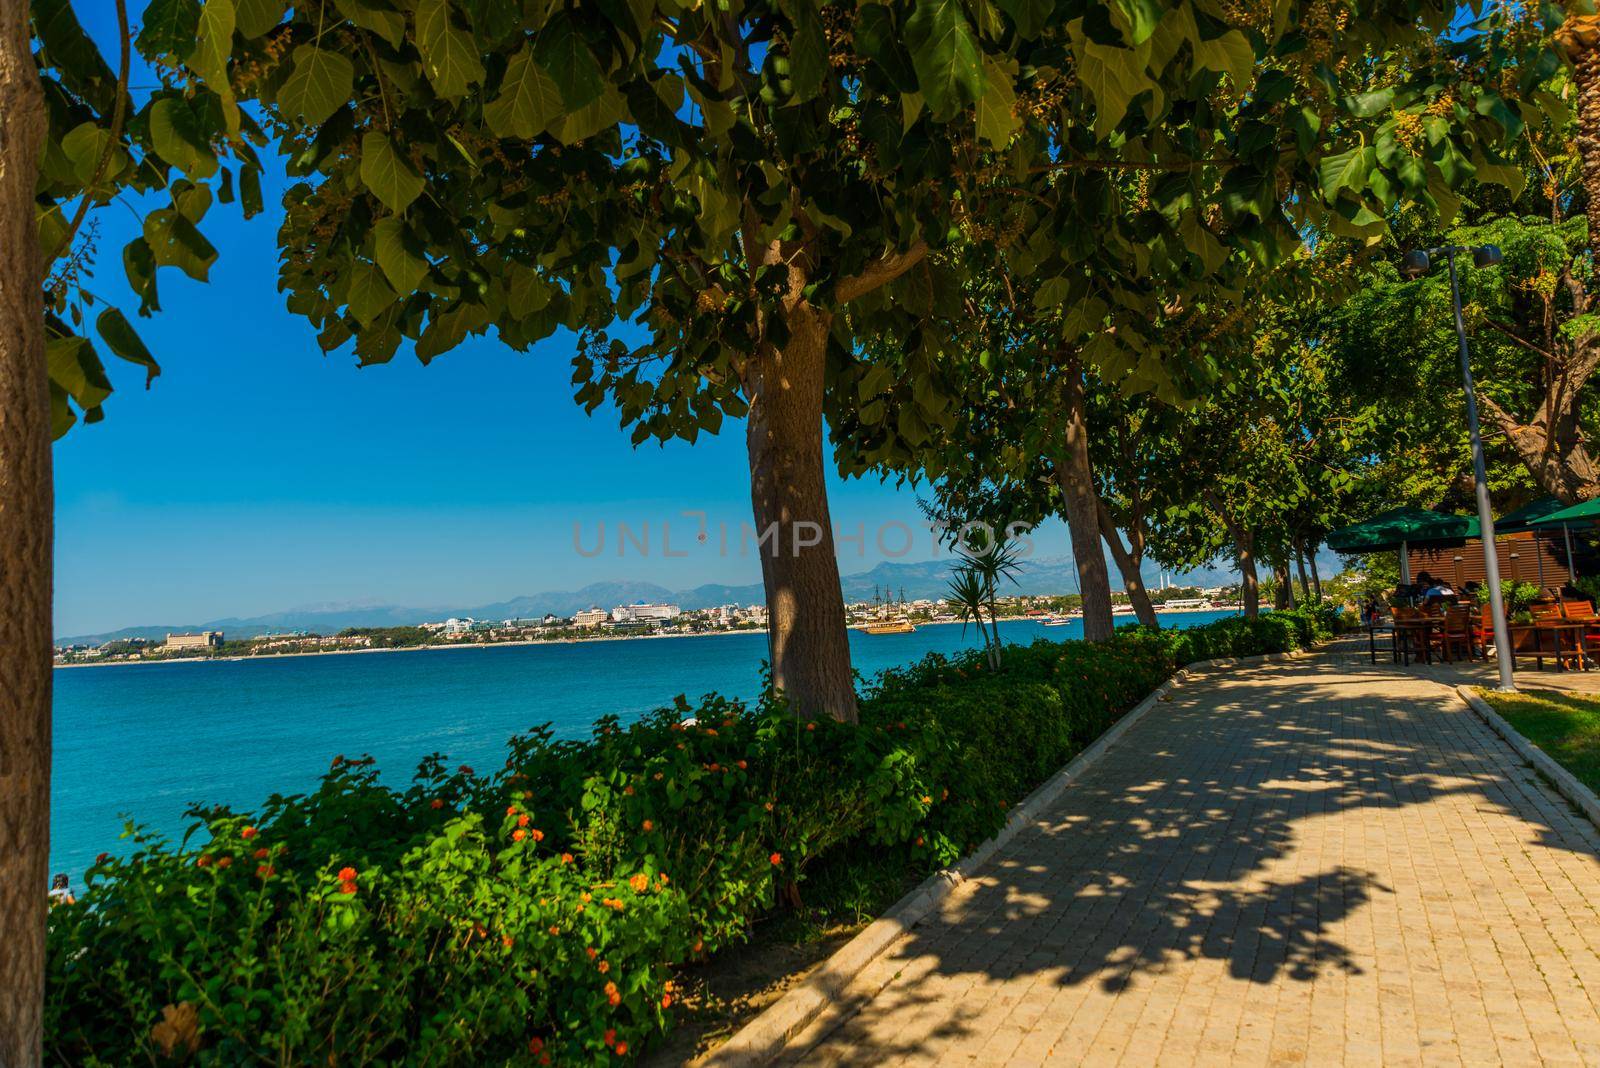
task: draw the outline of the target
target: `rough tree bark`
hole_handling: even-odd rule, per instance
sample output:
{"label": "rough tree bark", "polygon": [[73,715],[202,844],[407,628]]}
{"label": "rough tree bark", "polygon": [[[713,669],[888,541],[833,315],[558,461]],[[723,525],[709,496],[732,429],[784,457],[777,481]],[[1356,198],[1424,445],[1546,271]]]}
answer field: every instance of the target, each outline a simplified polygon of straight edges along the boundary
{"label": "rough tree bark", "polygon": [[1579,421],[1581,392],[1589,377],[1593,361],[1589,360],[1584,367],[1568,367],[1562,381],[1553,384],[1541,405],[1539,416],[1533,422],[1523,423],[1491,398],[1483,398],[1483,407],[1490,420],[1501,432],[1542,491],[1569,504],[1579,503],[1600,496],[1600,470],[1585,445]]}
{"label": "rough tree bark", "polygon": [[1287,562],[1273,565],[1273,572],[1275,585],[1274,598],[1274,609],[1279,610],[1291,609],[1295,607],[1295,602],[1292,576]]}
{"label": "rough tree bark", "polygon": [[41,1063],[44,933],[47,902],[51,725],[52,488],[50,418],[40,260],[34,213],[34,196],[45,126],[42,92],[30,46],[28,0],[0,0],[0,1066],[30,1068]]}
{"label": "rough tree bark", "polygon": [[788,312],[789,339],[783,347],[769,346],[746,363],[742,385],[751,408],[746,422],[752,501],[768,614],[773,685],[787,696],[795,713],[806,720],[826,715],[850,723],[858,718],[839,573],[827,497],[822,448],[823,377],[829,324],[827,315],[802,303]]}
{"label": "rough tree bark", "polygon": [[[740,369],[741,386],[748,402],[747,437],[753,513],[767,605],[773,686],[787,696],[793,713],[806,720],[823,716],[857,723],[857,705],[831,517],[827,499],[822,434],[827,348],[833,315],[809,302],[803,294],[813,275],[804,243],[774,242],[766,248],[747,248],[752,261],[788,265],[788,281],[780,312],[787,337],[780,346],[767,336]],[[927,249],[920,242],[908,251],[885,253],[859,274],[839,280],[834,296],[842,305],[891,281],[922,260]]]}
{"label": "rough tree bark", "polygon": [[1094,483],[1088,448],[1088,429],[1082,372],[1076,358],[1067,361],[1064,376],[1064,398],[1067,416],[1062,453],[1055,464],[1056,480],[1062,495],[1082,600],[1084,637],[1087,641],[1107,641],[1114,636],[1110,583],[1101,545],[1099,497]]}
{"label": "rough tree bark", "polygon": [[1236,539],[1235,548],[1236,563],[1241,575],[1241,598],[1244,608],[1244,615],[1248,618],[1257,618],[1260,613],[1260,593],[1253,539],[1248,536],[1241,540]]}
{"label": "rough tree bark", "polygon": [[1160,624],[1142,576],[1142,549],[1136,536],[1131,539],[1134,543],[1134,549],[1124,545],[1121,534],[1112,519],[1109,510],[1102,499],[1097,502],[1100,531],[1122,576],[1124,586],[1140,624],[1153,629],[1159,629]]}

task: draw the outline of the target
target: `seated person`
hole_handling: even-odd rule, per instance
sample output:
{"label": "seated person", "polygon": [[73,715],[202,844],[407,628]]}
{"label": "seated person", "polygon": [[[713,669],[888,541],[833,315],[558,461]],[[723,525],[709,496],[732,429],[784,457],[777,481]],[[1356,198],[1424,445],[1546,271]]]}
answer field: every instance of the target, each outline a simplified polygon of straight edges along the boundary
{"label": "seated person", "polygon": [[1435,578],[1423,571],[1418,577],[1418,584],[1421,588],[1421,596],[1425,605],[1430,605],[1436,601],[1456,598],[1456,591],[1442,579]]}

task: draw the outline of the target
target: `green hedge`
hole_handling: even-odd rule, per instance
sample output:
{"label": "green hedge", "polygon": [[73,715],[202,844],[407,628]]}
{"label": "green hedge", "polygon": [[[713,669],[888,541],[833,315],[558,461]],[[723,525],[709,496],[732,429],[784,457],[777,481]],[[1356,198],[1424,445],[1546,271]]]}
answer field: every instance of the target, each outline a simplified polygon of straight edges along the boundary
{"label": "green hedge", "polygon": [[369,760],[336,759],[314,794],[272,797],[257,813],[197,809],[193,829],[178,843],[137,830],[131,856],[99,859],[77,904],[52,909],[48,940],[47,1045],[53,1061],[91,1066],[181,1060],[193,1063],[607,1063],[630,1058],[669,1026],[677,998],[672,969],[742,940],[752,920],[815,870],[889,861],[909,877],[948,864],[1000,829],[1008,810],[1185,662],[1286,650],[1328,634],[1337,621],[1314,610],[1170,631],[1125,630],[1107,645],[1044,642],[1008,648],[1002,673],[988,672],[978,655],[938,657],[883,675],[862,695],[860,727],[796,721],[781,708],[709,698],[693,708],[684,700],[628,726],[607,717],[587,741],[556,741],[545,728],[512,739],[504,767],[487,774],[429,757],[405,790],[384,786]]}

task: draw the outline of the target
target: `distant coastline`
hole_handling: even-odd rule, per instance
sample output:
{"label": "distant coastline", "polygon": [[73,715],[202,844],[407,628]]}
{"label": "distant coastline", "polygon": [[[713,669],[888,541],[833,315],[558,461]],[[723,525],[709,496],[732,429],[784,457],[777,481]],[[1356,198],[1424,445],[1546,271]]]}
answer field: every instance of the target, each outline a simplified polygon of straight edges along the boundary
{"label": "distant coastline", "polygon": [[[606,642],[721,637],[736,635],[763,635],[766,631],[759,629],[738,629],[693,631],[680,633],[608,634],[582,638],[573,637],[518,639],[500,641],[427,644],[407,646],[309,650],[279,653],[231,656],[160,657],[53,664],[55,670],[172,664],[232,663],[246,661],[266,661],[297,658],[373,654],[486,649],[551,645],[583,645]],[[1237,607],[1220,606],[1212,608],[1157,609],[1157,616],[1238,611]],[[962,624],[961,619],[917,621],[917,628]],[[1042,622],[1042,616],[1001,616],[999,622]],[[1129,619],[1130,613],[1119,613],[1118,618]]]}

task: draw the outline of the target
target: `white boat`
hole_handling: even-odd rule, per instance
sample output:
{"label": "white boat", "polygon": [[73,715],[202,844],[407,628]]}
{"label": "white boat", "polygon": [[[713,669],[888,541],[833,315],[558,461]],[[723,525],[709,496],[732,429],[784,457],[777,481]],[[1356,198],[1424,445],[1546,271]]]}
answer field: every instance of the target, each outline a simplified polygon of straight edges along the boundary
{"label": "white boat", "polygon": [[1075,619],[1063,616],[1057,616],[1053,617],[1047,617],[1042,620],[1042,625],[1046,627],[1055,627],[1068,625],[1076,621]]}

